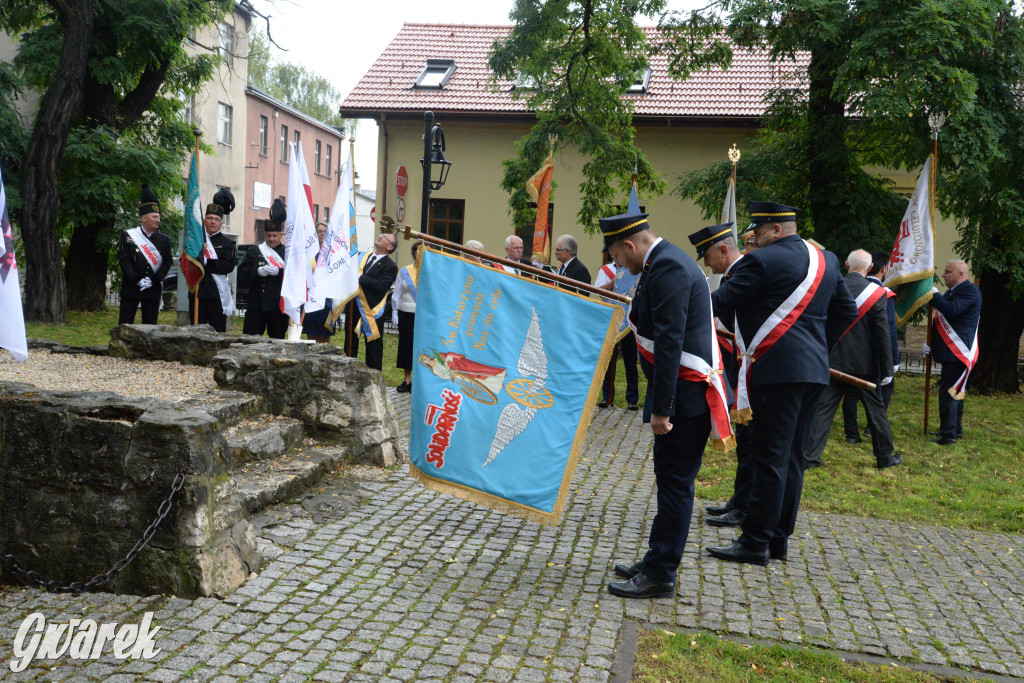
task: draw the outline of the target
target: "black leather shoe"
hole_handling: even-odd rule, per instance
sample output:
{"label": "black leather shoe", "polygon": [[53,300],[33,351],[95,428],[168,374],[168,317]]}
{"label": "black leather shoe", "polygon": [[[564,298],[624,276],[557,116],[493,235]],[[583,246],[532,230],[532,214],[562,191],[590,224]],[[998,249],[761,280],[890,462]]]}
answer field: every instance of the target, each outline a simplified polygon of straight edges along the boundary
{"label": "black leather shoe", "polygon": [[805,461],[804,466],[804,471],[815,468],[820,467],[824,464],[819,460],[814,461]]}
{"label": "black leather shoe", "polygon": [[933,443],[946,446],[956,444],[957,440],[956,438],[946,437],[940,437],[930,440]]}
{"label": "black leather shoe", "polygon": [[602,401],[597,404],[599,408],[606,408],[610,405],[609,404],[608,402]]}
{"label": "black leather shoe", "polygon": [[774,560],[787,561],[788,557],[788,539],[782,539],[782,541],[772,540],[769,545],[769,558]]}
{"label": "black leather shoe", "polygon": [[735,506],[731,500],[726,503],[726,504],[717,506],[711,505],[705,507],[705,510],[708,515],[717,516],[723,515],[735,509]]}
{"label": "black leather shoe", "polygon": [[628,406],[628,410],[633,411],[637,411],[638,409],[638,405],[636,404],[629,404]]}
{"label": "black leather shoe", "polygon": [[651,580],[642,572],[627,581],[608,583],[608,589],[611,594],[621,597],[630,598],[662,598],[675,596],[675,582],[657,583]]}
{"label": "black leather shoe", "polygon": [[846,443],[852,445],[858,444],[862,443],[862,439],[858,437],[854,438],[853,437],[850,437],[846,438]]}
{"label": "black leather shoe", "polygon": [[617,575],[627,579],[631,579],[638,574],[642,572],[644,564],[642,559],[632,565],[616,564],[614,567],[614,571]]}
{"label": "black leather shoe", "polygon": [[706,547],[707,550],[710,555],[719,559],[736,562],[753,564],[761,566],[767,566],[769,558],[769,552],[767,549],[760,551],[756,551],[747,549],[737,540],[728,546],[722,547]]}
{"label": "black leather shoe", "polygon": [[709,525],[717,527],[737,527],[742,525],[746,515],[738,509],[734,509],[720,516],[714,516],[706,518],[705,522]]}
{"label": "black leather shoe", "polygon": [[894,452],[889,458],[883,460],[879,459],[876,465],[877,469],[883,469],[900,465],[902,462],[902,454],[898,452]]}
{"label": "black leather shoe", "polygon": [[404,381],[396,388],[396,392],[401,393],[407,393],[411,392],[411,383],[405,382]]}

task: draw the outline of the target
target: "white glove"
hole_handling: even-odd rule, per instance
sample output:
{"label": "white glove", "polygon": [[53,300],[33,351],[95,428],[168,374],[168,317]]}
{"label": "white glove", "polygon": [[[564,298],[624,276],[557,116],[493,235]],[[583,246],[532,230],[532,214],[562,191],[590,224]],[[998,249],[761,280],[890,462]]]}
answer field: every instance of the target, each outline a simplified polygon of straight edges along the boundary
{"label": "white glove", "polygon": [[922,349],[925,356],[930,355],[931,349],[931,347],[926,343],[922,344]]}
{"label": "white glove", "polygon": [[893,367],[892,371],[894,375],[898,373],[900,369],[900,364],[896,363]]}
{"label": "white glove", "polygon": [[152,287],[152,281],[150,277],[146,277],[139,280],[138,285],[140,291],[142,291]]}
{"label": "white glove", "polygon": [[879,386],[885,386],[893,382],[893,378],[894,377],[890,376],[885,378],[880,381]]}
{"label": "white glove", "polygon": [[937,288],[938,287],[933,286],[931,290],[932,296],[941,294]]}
{"label": "white glove", "polygon": [[258,274],[265,277],[270,276],[275,276],[279,273],[280,269],[276,266],[271,265],[266,265],[258,267]]}

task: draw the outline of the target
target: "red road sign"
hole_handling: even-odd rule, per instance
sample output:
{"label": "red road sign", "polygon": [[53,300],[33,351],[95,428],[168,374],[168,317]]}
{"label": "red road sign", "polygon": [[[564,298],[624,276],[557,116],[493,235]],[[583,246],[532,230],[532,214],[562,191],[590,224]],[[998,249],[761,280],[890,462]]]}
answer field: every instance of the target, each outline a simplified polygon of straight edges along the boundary
{"label": "red road sign", "polygon": [[372,222],[375,222],[375,208],[377,207],[373,206],[375,207],[371,207],[370,216]]}
{"label": "red road sign", "polygon": [[405,205],[404,198],[400,197],[397,202],[397,210],[396,221],[400,222],[404,221],[405,215]]}
{"label": "red road sign", "polygon": [[396,189],[398,197],[401,198],[405,195],[409,182],[408,174],[406,168],[401,163],[398,167],[396,174]]}

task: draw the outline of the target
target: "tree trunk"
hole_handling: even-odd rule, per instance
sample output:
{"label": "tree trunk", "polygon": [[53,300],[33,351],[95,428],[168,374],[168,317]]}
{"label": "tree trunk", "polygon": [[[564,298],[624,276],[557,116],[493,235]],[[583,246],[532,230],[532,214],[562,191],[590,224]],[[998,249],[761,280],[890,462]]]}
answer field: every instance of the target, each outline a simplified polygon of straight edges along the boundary
{"label": "tree trunk", "polygon": [[78,227],[73,231],[65,267],[65,278],[68,294],[67,309],[78,311],[101,311],[105,309],[106,301],[106,284],[110,243],[98,239],[105,226],[98,223],[92,223],[88,225]]}
{"label": "tree trunk", "polygon": [[23,204],[21,225],[26,257],[26,320],[55,324],[64,322],[66,313],[66,293],[57,225],[59,206],[59,175],[70,131],[81,100],[90,44],[94,13],[91,0],[55,0],[51,3],[58,14],[64,33],[60,59],[52,81],[41,100],[23,166],[22,192]]}
{"label": "tree trunk", "polygon": [[833,92],[837,70],[831,60],[838,46],[830,45],[813,51],[808,69],[808,165],[810,213],[814,223],[815,237],[830,249],[838,253],[837,242],[842,242],[842,228],[849,212],[849,202],[845,200],[844,182],[849,176],[849,154],[846,141],[847,125],[844,102],[836,100]]}
{"label": "tree trunk", "polygon": [[982,275],[980,287],[983,299],[978,335],[980,351],[978,361],[971,373],[967,388],[981,394],[1004,393],[1017,393],[1019,389],[1018,361],[1020,354],[1020,343],[1024,328],[1024,296],[1014,300],[1010,293],[1010,278],[1007,274],[987,273]]}

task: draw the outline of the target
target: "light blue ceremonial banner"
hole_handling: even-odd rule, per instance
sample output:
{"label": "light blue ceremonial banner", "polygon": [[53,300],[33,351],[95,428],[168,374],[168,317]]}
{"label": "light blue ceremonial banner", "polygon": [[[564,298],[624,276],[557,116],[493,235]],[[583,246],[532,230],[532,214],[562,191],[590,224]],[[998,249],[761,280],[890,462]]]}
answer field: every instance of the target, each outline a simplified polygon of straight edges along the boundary
{"label": "light blue ceremonial banner", "polygon": [[427,487],[545,524],[558,524],[622,316],[621,307],[427,248],[421,263],[415,324],[409,450],[412,471]]}

